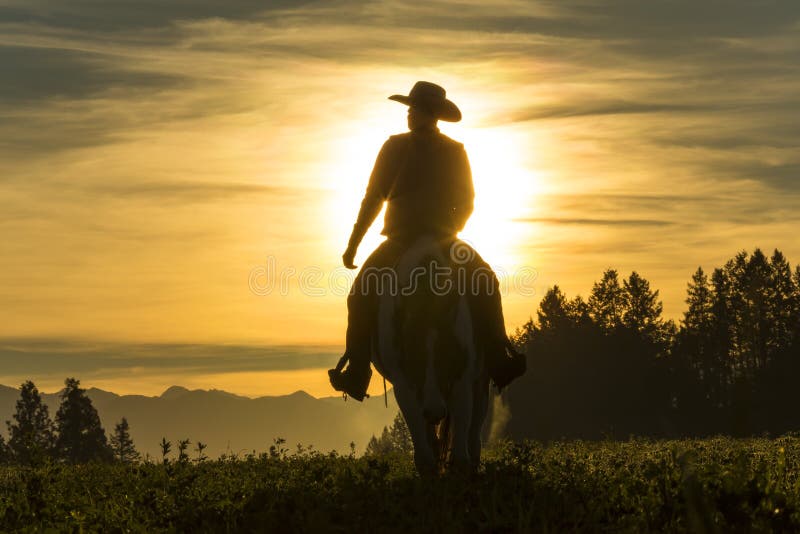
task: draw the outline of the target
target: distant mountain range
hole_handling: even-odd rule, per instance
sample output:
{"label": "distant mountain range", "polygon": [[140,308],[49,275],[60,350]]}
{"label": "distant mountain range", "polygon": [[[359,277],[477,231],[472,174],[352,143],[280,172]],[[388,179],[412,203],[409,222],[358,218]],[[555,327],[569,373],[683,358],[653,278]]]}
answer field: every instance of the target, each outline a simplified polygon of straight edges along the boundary
{"label": "distant mountain range", "polygon": [[[178,439],[190,439],[192,450],[197,440],[207,444],[206,454],[213,459],[224,453],[261,452],[267,450],[275,438],[284,438],[289,449],[293,450],[298,443],[325,452],[335,449],[341,453],[349,452],[349,442],[355,442],[359,454],[363,452],[370,437],[381,432],[384,426],[390,425],[398,410],[393,393],[388,396],[388,410],[384,404],[383,396],[367,399],[362,403],[350,399],[345,403],[341,397],[316,398],[301,390],[289,395],[249,398],[218,390],[191,390],[178,386],[172,386],[159,396],[121,395],[94,388],[87,389],[87,393],[99,413],[108,437],[123,416],[129,421],[131,435],[139,452],[157,459],[161,457],[159,443],[164,436],[173,443],[172,451],[176,451]],[[0,385],[0,433],[7,435],[5,420],[11,420],[19,394],[19,389]],[[54,419],[59,403],[59,393],[43,393],[42,397]]]}

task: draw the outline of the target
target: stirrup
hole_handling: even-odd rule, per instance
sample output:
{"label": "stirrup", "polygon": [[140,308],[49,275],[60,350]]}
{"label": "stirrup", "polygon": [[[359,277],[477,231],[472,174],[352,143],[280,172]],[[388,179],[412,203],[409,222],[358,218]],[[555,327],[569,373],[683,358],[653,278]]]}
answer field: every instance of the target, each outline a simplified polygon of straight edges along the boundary
{"label": "stirrup", "polygon": [[[347,396],[351,397],[360,402],[369,397],[369,396],[366,392],[366,386],[362,393],[361,389],[355,389],[356,386],[352,383],[354,379],[349,373],[340,371],[339,369],[328,369],[329,380],[333,388],[337,391],[341,391],[346,402]],[[371,377],[371,370],[368,371],[367,378],[367,388]]]}

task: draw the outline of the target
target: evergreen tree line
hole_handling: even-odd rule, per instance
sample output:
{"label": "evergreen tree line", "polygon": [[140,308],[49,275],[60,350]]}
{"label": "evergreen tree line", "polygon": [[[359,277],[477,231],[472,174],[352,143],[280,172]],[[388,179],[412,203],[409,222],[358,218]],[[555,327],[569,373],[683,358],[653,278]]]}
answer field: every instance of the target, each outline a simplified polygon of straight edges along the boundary
{"label": "evergreen tree line", "polygon": [[79,381],[68,377],[65,381],[65,388],[60,395],[60,403],[54,422],[50,417],[48,407],[43,403],[38,390],[32,381],[26,381],[20,388],[20,395],[12,421],[6,421],[8,433],[8,443],[0,435],[0,463],[10,463],[22,465],[38,465],[50,460],[55,460],[71,463],[84,463],[94,461],[106,461],[138,462],[140,457],[130,436],[128,422],[124,417],[116,425],[112,437],[108,441],[96,410]]}
{"label": "evergreen tree line", "polygon": [[536,318],[517,331],[516,342],[528,353],[528,372],[507,391],[512,416],[507,429],[513,437],[541,439],[580,438],[586,439],[625,438],[631,436],[682,437],[724,434],[739,436],[800,432],[800,270],[794,269],[778,249],[769,258],[758,248],[750,255],[743,251],[708,275],[699,267],[688,284],[687,309],[679,324],[663,319],[659,292],[635,271],[622,281],[616,269],[607,269],[588,297],[568,299],[557,285],[548,291],[541,301]]}

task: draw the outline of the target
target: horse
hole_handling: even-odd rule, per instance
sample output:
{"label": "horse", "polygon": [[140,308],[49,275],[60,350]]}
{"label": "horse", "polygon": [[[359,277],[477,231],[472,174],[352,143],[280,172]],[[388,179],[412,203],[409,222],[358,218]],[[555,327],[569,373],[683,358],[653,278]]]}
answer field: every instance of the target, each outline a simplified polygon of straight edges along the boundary
{"label": "horse", "polygon": [[378,298],[377,319],[372,339],[371,360],[377,371],[392,384],[398,405],[410,431],[414,449],[415,467],[420,474],[441,474],[451,469],[475,471],[479,465],[481,448],[481,430],[488,410],[490,387],[484,352],[480,342],[466,284],[466,260],[474,252],[463,240],[446,241],[430,236],[424,236],[415,240],[399,258],[394,269],[397,282],[394,291],[382,291]]}

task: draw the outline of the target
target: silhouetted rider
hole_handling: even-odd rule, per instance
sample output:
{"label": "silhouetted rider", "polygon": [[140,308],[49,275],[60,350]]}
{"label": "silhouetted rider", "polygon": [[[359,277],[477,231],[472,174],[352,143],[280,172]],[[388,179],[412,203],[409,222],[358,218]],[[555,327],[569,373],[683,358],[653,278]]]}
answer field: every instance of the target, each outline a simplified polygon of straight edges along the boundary
{"label": "silhouetted rider", "polygon": [[[461,119],[461,112],[455,104],[446,98],[445,90],[436,84],[422,81],[416,83],[408,95],[393,95],[388,98],[409,105],[408,120],[409,132],[392,136],[385,142],[379,153],[346,250],[342,257],[345,267],[353,269],[358,245],[383,206],[384,201],[388,201],[382,234],[388,237],[368,258],[355,280],[348,299],[348,322],[345,353],[336,368],[328,371],[332,387],[360,401],[365,397],[371,376],[371,341],[377,310],[378,288],[362,283],[365,271],[393,266],[401,254],[420,236],[427,235],[452,241],[463,228],[472,212],[474,195],[470,166],[463,145],[440,133],[437,124],[438,119],[455,123]],[[498,282],[492,272],[493,290],[472,297],[473,318],[485,346],[489,375],[499,389],[525,372],[525,357],[514,350],[506,335]],[[480,268],[492,271],[478,254],[472,251],[470,264],[465,266],[471,271]]]}

